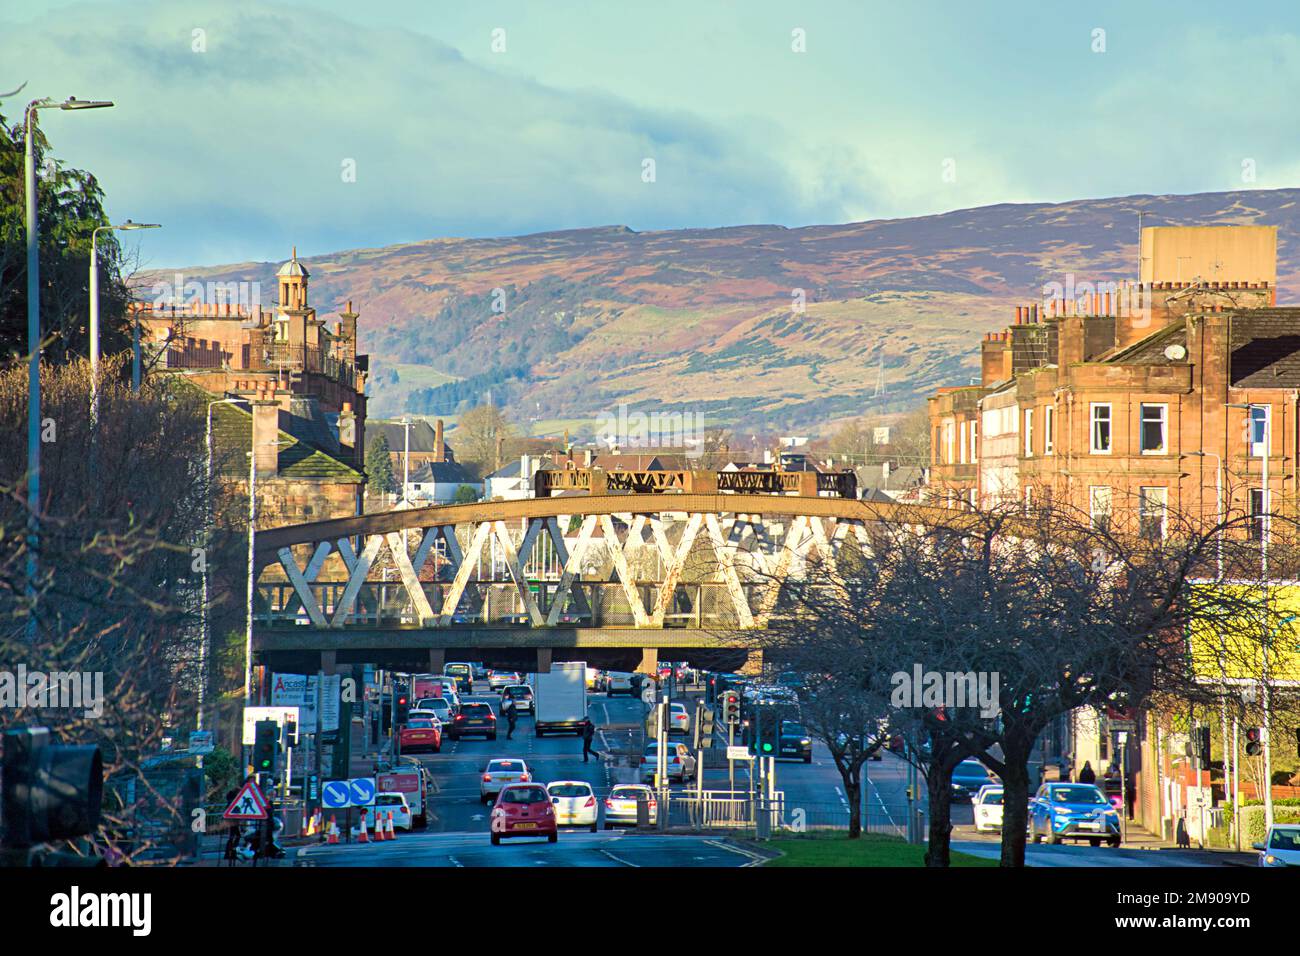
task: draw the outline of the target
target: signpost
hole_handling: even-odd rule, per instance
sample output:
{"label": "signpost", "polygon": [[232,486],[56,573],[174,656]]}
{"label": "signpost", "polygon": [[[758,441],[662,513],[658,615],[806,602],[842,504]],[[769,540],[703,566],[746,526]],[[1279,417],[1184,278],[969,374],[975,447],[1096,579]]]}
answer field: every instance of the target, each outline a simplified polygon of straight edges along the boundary
{"label": "signpost", "polygon": [[351,843],[351,832],[352,808],[374,806],[377,789],[375,778],[329,779],[322,784],[321,801],[324,809],[346,809],[345,820],[346,841]]}
{"label": "signpost", "polygon": [[215,746],[213,732],[209,731],[195,731],[190,733],[188,750],[190,754],[199,755],[205,755],[213,752]]}
{"label": "signpost", "polygon": [[753,755],[747,746],[739,746],[729,745],[727,748],[727,759],[732,761],[737,760],[753,760]]}

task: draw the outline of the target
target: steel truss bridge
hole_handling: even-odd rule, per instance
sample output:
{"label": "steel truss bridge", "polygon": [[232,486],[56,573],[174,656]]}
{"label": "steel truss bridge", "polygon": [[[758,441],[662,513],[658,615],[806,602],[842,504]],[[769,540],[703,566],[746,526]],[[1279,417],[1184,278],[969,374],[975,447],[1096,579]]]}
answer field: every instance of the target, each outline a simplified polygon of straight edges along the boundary
{"label": "steel truss bridge", "polygon": [[[537,498],[403,509],[269,529],[256,534],[255,652],[267,663],[308,666],[363,661],[438,667],[447,656],[547,668],[551,659],[588,659],[627,669],[654,664],[656,652],[683,659],[724,650],[752,663],[756,638],[779,608],[783,583],[797,576],[834,573],[846,550],[870,554],[870,524],[902,517],[904,507],[830,495],[853,489],[836,475],[766,473],[764,491],[723,491],[735,473],[666,472],[586,474],[571,469],[548,477]],[[928,509],[906,506],[907,521]],[[613,477],[624,493],[609,493]],[[574,493],[585,486],[605,493]],[[811,494],[790,494],[790,486]]]}

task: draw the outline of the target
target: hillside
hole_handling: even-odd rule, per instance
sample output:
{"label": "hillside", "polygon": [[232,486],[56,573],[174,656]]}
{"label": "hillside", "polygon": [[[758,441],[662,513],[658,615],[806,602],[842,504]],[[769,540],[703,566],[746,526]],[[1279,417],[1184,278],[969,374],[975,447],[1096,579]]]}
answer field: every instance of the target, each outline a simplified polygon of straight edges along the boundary
{"label": "hillside", "polygon": [[[978,342],[984,332],[1007,324],[1009,305],[1032,300],[1044,282],[1116,280],[1135,277],[1139,210],[1151,225],[1270,224],[1279,226],[1279,299],[1285,303],[1299,285],[1300,189],[1169,196],[1140,196],[1049,204],[1002,204],[919,218],[791,228],[769,225],[640,233],[618,226],[489,239],[443,239],[309,258],[312,302],[325,315],[352,299],[361,314],[361,347],[372,354],[372,414],[451,414],[490,395],[521,419],[595,419],[620,402],[651,410],[702,411],[710,421],[746,428],[808,428],[865,410],[903,408],[939,385],[964,384],[978,373]],[[181,269],[190,278],[260,282],[267,304],[274,298],[276,262]],[[791,309],[794,289],[805,290],[805,311]],[[873,397],[882,360],[886,393]],[[424,365],[428,373],[398,368]]]}

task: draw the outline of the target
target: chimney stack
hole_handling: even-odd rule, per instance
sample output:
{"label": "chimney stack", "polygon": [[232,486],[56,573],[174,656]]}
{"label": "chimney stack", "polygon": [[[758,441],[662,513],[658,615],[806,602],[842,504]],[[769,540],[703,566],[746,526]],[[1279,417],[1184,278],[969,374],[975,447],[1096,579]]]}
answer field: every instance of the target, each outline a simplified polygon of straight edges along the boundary
{"label": "chimney stack", "polygon": [[433,461],[438,462],[444,461],[444,423],[442,419],[437,419],[435,423],[435,432],[433,456]]}

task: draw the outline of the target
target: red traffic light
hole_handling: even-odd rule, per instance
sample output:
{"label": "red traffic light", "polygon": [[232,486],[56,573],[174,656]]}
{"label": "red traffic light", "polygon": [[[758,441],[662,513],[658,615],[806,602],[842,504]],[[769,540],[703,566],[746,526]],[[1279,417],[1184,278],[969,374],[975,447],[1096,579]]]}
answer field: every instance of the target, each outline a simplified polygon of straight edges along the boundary
{"label": "red traffic light", "polygon": [[1246,729],[1246,753],[1251,756],[1258,756],[1262,751],[1262,746],[1263,732],[1262,728],[1256,727],[1252,727]]}

